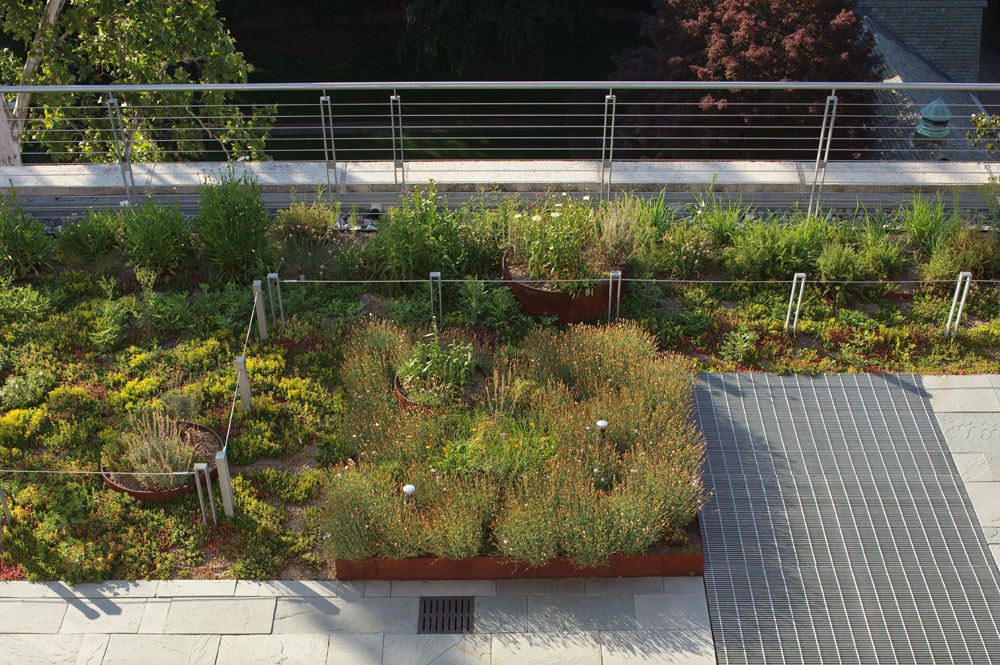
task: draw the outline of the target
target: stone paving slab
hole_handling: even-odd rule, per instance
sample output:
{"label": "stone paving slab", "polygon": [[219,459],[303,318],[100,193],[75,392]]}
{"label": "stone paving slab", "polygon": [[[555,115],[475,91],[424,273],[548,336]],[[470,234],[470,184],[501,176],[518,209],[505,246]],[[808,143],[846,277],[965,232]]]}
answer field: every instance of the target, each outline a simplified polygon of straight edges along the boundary
{"label": "stone paving slab", "polygon": [[973,482],[991,482],[995,480],[991,469],[987,461],[984,453],[978,452],[976,453],[953,453],[952,456],[961,477],[966,483]]}
{"label": "stone paving slab", "polygon": [[284,597],[360,597],[364,596],[365,582],[317,581],[305,580],[299,581],[287,580],[259,581],[239,580],[236,585],[235,596]]}
{"label": "stone paving slab", "polygon": [[76,665],[100,665],[104,662],[106,651],[109,642],[110,634],[85,634],[82,639],[77,658]]}
{"label": "stone paving slab", "polygon": [[155,597],[160,582],[156,580],[139,580],[137,581],[108,581],[97,584],[82,584],[54,589],[55,593],[61,597],[75,596],[81,598],[106,598],[135,597],[150,598]]}
{"label": "stone paving slab", "polygon": [[421,581],[399,581],[393,580],[391,584],[390,595],[399,597],[424,596],[492,596],[496,594],[496,582],[492,580],[443,580]]}
{"label": "stone paving slab", "polygon": [[1,599],[0,604],[0,625],[4,633],[58,633],[68,607],[66,602],[58,599]]}
{"label": "stone paving slab", "polygon": [[988,542],[1000,544],[998,540],[991,539],[991,535],[1000,529],[1000,483],[973,483],[966,483],[966,488],[978,518],[986,533]]}
{"label": "stone paving slab", "polygon": [[171,599],[163,598],[153,598],[147,600],[139,626],[138,633],[151,634],[156,634],[163,633],[165,627],[171,601]]}
{"label": "stone paving slab", "polygon": [[490,637],[471,635],[386,635],[384,641],[382,665],[491,665],[491,641]]}
{"label": "stone paving slab", "polygon": [[1000,454],[1000,415],[993,413],[943,413],[935,411],[936,419],[952,453],[969,453]]}
{"label": "stone paving slab", "polygon": [[120,635],[111,635],[102,665],[215,665],[221,638],[217,635]]}
{"label": "stone paving slab", "polygon": [[633,597],[629,595],[606,595],[602,596],[527,596],[527,618],[528,632],[584,632],[602,630],[635,630],[638,626],[635,616],[635,608]]}
{"label": "stone paving slab", "polygon": [[512,579],[510,580],[496,580],[496,595],[558,595],[559,587],[557,579]]}
{"label": "stone paving slab", "polygon": [[716,658],[711,629],[699,630],[657,630],[622,632],[603,632],[599,635],[602,651],[602,665],[715,665]]}
{"label": "stone paving slab", "polygon": [[44,637],[37,635],[22,635],[0,634],[0,665],[76,665],[83,637],[82,635],[48,635]]}
{"label": "stone paving slab", "polygon": [[957,388],[927,389],[931,408],[936,412],[943,413],[992,413],[1000,410],[1000,398],[992,386],[977,388]]}
{"label": "stone paving slab", "polygon": [[365,586],[364,595],[366,597],[389,597],[391,589],[391,582],[387,580],[369,580],[364,582]]}
{"label": "stone paving slab", "polygon": [[56,588],[67,588],[62,583],[52,582],[5,581],[0,582],[0,599],[7,598],[23,599],[34,598],[56,598],[61,596],[56,592]]}
{"label": "stone paving slab", "polygon": [[475,599],[475,621],[474,625],[476,633],[521,633],[528,631],[527,614],[527,596],[494,596]]}
{"label": "stone paving slab", "polygon": [[146,598],[116,598],[114,599],[76,599],[68,602],[65,616],[60,629],[61,633],[137,633],[146,607]]}
{"label": "stone paving slab", "polygon": [[634,598],[636,621],[642,629],[673,629],[684,630],[699,629],[710,624],[706,596],[703,590],[701,593],[658,595],[641,595]]}
{"label": "stone paving slab", "polygon": [[382,665],[384,636],[380,634],[332,633],[329,636],[329,642],[326,665]]}
{"label": "stone paving slab", "polygon": [[237,580],[168,580],[159,582],[156,593],[156,597],[219,597],[234,596],[237,584]]}
{"label": "stone paving slab", "polygon": [[278,634],[291,634],[337,632],[415,634],[418,628],[419,600],[415,597],[405,598],[324,598],[278,599],[274,614],[273,633]]}
{"label": "stone paving slab", "polygon": [[271,634],[276,598],[176,598],[171,600],[164,626],[164,633],[195,634]]}
{"label": "stone paving slab", "polygon": [[582,595],[586,594],[586,581],[582,578],[565,578],[557,580],[557,591],[558,595]]}
{"label": "stone paving slab", "polygon": [[544,633],[522,633],[493,636],[491,665],[601,665],[602,661],[600,644],[596,633]]}
{"label": "stone paving slab", "polygon": [[216,665],[232,665],[263,664],[272,665],[310,665],[327,663],[328,658],[327,654],[329,639],[327,635],[259,635],[245,636],[223,635],[219,644]]}
{"label": "stone paving slab", "polygon": [[585,580],[585,591],[587,595],[632,594],[664,594],[664,588],[663,577],[628,577],[626,578],[593,578]]}

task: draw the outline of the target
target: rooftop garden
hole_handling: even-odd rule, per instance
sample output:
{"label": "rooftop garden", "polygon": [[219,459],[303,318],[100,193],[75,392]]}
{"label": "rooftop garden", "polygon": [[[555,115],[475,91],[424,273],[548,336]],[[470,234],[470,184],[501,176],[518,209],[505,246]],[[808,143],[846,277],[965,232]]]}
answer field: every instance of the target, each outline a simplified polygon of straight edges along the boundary
{"label": "rooftop garden", "polygon": [[[206,189],[196,218],[147,202],[132,209],[89,212],[51,237],[7,196],[0,215],[0,469],[67,473],[0,473],[14,519],[0,536],[0,578],[84,581],[154,577],[334,577],[334,559],[500,554],[532,566],[563,554],[582,567],[600,563],[611,554],[690,549],[689,529],[700,499],[701,441],[689,414],[694,371],[735,370],[787,372],[884,371],[951,373],[999,371],[1000,296],[992,280],[1000,276],[995,219],[970,218],[929,196],[892,211],[869,210],[821,219],[727,203],[707,191],[679,210],[660,199],[623,195],[611,202],[552,193],[527,200],[491,192],[452,208],[432,188],[411,193],[377,219],[378,232],[340,231],[342,218],[368,215],[329,203],[298,203],[270,218],[253,182],[231,178]],[[108,488],[100,476],[69,473],[105,470],[146,489],[167,490],[186,481],[193,462],[210,461],[227,434],[236,516],[207,528],[195,493],[154,504]],[[614,269],[626,277],[615,323],[560,324],[557,313],[531,316],[503,279],[507,276],[577,301],[597,293]],[[275,270],[281,275],[285,321],[262,343],[249,327],[253,300],[248,281]],[[943,330],[960,270],[974,276],[959,334],[948,339]],[[254,409],[230,419],[236,376],[233,360],[245,351]],[[783,330],[793,273],[809,276],[796,336]],[[431,317],[427,281],[430,271],[442,272],[441,294]]]}

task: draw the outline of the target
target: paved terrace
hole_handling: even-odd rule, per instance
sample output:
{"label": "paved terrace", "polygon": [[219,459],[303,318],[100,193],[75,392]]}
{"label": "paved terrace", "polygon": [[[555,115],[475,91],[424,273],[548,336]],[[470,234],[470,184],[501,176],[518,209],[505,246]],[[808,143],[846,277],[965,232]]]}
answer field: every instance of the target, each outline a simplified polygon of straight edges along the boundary
{"label": "paved terrace", "polygon": [[[344,582],[160,581],[114,582],[69,588],[60,583],[0,582],[0,665],[140,665],[244,665],[252,663],[351,665],[522,665],[526,664],[577,665],[708,665],[716,663],[702,578],[653,578],[430,582]],[[417,635],[418,596],[475,595],[475,635]]]}

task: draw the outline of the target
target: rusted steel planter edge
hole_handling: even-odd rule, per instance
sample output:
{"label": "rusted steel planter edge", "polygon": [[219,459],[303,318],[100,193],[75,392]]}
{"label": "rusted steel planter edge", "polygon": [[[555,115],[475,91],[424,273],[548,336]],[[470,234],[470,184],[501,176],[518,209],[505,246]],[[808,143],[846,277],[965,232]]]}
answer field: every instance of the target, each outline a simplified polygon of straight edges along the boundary
{"label": "rusted steel planter edge", "polygon": [[347,560],[337,559],[335,563],[337,580],[377,579],[396,580],[531,579],[585,577],[636,577],[657,576],[672,577],[702,575],[704,570],[704,553],[685,554],[612,555],[605,566],[578,569],[565,557],[557,557],[542,566],[530,567],[507,558],[491,556],[460,559],[426,558]]}

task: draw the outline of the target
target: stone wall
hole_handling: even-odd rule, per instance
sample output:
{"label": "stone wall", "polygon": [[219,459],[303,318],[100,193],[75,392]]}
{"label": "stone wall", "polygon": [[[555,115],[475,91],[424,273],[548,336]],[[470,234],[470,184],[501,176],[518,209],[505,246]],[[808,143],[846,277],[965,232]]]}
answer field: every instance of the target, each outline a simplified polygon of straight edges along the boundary
{"label": "stone wall", "polygon": [[891,33],[919,55],[930,62],[952,80],[962,82],[970,82],[978,80],[981,29],[983,12],[988,0],[860,0],[859,9]]}

